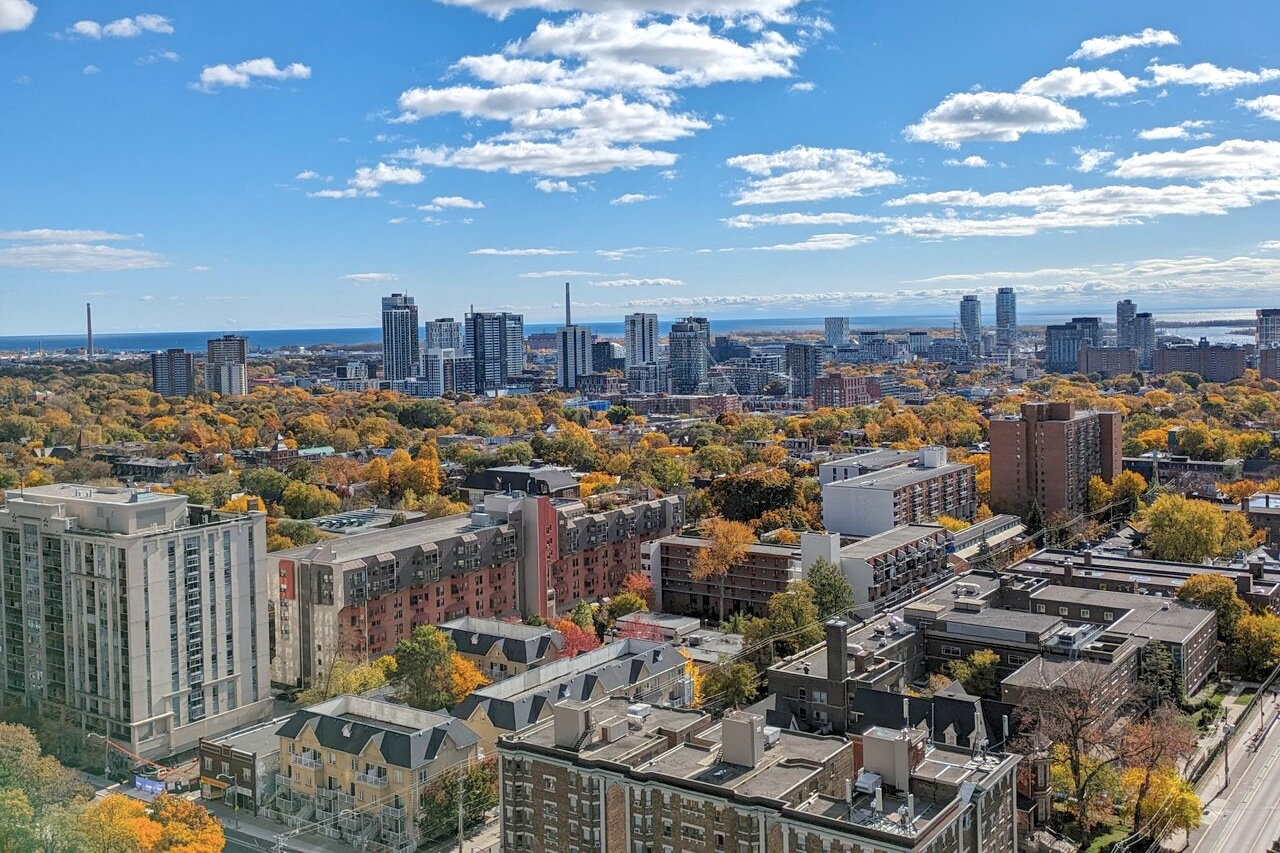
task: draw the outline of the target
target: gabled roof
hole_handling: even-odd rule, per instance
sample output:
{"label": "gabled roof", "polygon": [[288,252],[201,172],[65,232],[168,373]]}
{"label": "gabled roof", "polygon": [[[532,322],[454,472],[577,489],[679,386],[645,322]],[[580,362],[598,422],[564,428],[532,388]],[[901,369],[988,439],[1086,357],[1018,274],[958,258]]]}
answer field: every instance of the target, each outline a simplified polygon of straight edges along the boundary
{"label": "gabled roof", "polygon": [[494,492],[512,489],[534,494],[554,495],[577,488],[578,482],[569,469],[550,466],[535,467],[520,465],[511,465],[492,468],[471,474],[464,480],[463,488]]}
{"label": "gabled roof", "polygon": [[495,645],[501,644],[502,652],[507,660],[527,665],[535,665],[541,662],[553,648],[563,647],[563,637],[553,629],[475,617],[464,617],[438,626],[440,630],[448,632],[453,639],[457,650],[460,654],[481,657],[488,655]]}
{"label": "gabled roof", "polygon": [[446,739],[462,750],[478,742],[478,737],[460,719],[357,696],[344,695],[296,712],[276,731],[279,736],[295,739],[309,729],[323,748],[350,755],[360,755],[372,742],[388,764],[411,769],[427,764],[435,759]]}

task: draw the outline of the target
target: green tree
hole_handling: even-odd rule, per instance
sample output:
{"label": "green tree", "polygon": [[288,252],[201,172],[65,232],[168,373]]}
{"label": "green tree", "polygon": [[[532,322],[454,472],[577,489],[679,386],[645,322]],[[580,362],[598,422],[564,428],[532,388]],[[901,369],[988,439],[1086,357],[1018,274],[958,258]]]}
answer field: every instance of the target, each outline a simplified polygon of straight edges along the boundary
{"label": "green tree", "polygon": [[1171,651],[1164,643],[1157,641],[1150,641],[1141,651],[1139,682],[1140,691],[1151,705],[1175,705],[1183,699],[1183,687],[1182,680]]}
{"label": "green tree", "polygon": [[1244,615],[1237,623],[1234,641],[1228,649],[1232,655],[1232,665],[1237,672],[1247,678],[1260,678],[1280,663],[1280,616],[1270,613]]}
{"label": "green tree", "polygon": [[1217,624],[1219,640],[1229,648],[1235,640],[1238,622],[1248,610],[1248,606],[1238,593],[1232,579],[1222,575],[1205,573],[1193,575],[1186,580],[1178,590],[1177,597],[1179,601],[1215,610],[1217,614]]}
{"label": "green tree", "polygon": [[613,405],[606,412],[606,418],[611,424],[620,425],[624,423],[635,414],[634,410],[627,406],[621,405]]}
{"label": "green tree", "polygon": [[390,681],[400,689],[407,704],[428,711],[437,710],[454,704],[453,676],[455,645],[451,637],[432,625],[418,625],[411,637],[400,640],[392,653],[395,663],[395,671]]}
{"label": "green tree", "polygon": [[813,588],[807,581],[795,581],[790,584],[785,592],[777,593],[769,598],[767,620],[771,636],[778,656],[787,657],[822,641],[823,628],[815,601]]}
{"label": "green tree", "polygon": [[1225,524],[1222,511],[1207,502],[1188,499],[1179,495],[1168,494],[1160,496],[1143,514],[1148,530],[1146,542],[1153,556],[1159,559],[1180,562],[1201,563],[1222,551]]}
{"label": "green tree", "polygon": [[570,614],[570,620],[584,630],[594,632],[595,628],[595,616],[592,606],[585,601],[579,601],[574,607]]}
{"label": "green tree", "polygon": [[824,619],[838,615],[845,616],[854,607],[854,597],[852,589],[839,566],[824,558],[817,558],[808,570],[807,580],[813,590],[819,618]]}
{"label": "green tree", "polygon": [[295,519],[308,519],[337,512],[341,506],[340,501],[334,493],[315,485],[294,481],[283,492],[283,506],[287,515]]}
{"label": "green tree", "polygon": [[290,478],[284,473],[268,467],[244,470],[239,477],[243,489],[262,498],[269,503],[280,503],[283,499],[285,491],[291,482]]}
{"label": "green tree", "polygon": [[648,605],[642,596],[632,591],[625,590],[618,593],[611,598],[608,607],[608,619],[611,623],[622,617],[636,612],[648,610]]}
{"label": "green tree", "polygon": [[38,847],[34,831],[35,812],[23,791],[17,788],[0,789],[0,853],[26,853]]}
{"label": "green tree", "polygon": [[722,707],[737,708],[754,701],[758,693],[758,676],[754,667],[744,661],[716,667],[706,676],[703,687],[704,703]]}
{"label": "green tree", "polygon": [[1000,655],[992,649],[981,649],[973,652],[965,659],[948,662],[948,673],[963,685],[966,691],[971,694],[986,697],[994,697],[999,683],[997,668],[1000,661]]}
{"label": "green tree", "polygon": [[53,757],[43,753],[35,733],[25,726],[0,722],[0,790],[12,788],[22,791],[33,808],[38,810],[48,805],[65,805],[89,793],[91,789],[76,780],[73,774]]}
{"label": "green tree", "polygon": [[470,828],[485,822],[488,811],[499,803],[497,757],[493,757],[470,766],[447,770],[426,786],[422,793],[422,807],[419,812],[419,829],[425,840],[433,841],[456,835],[458,827],[458,799],[459,777],[462,777],[464,827]]}

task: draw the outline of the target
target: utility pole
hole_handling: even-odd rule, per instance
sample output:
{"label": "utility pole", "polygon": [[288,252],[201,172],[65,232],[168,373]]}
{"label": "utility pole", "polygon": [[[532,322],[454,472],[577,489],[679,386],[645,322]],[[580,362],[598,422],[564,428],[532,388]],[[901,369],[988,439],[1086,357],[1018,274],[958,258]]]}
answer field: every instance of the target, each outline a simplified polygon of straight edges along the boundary
{"label": "utility pole", "polygon": [[458,853],[464,853],[464,823],[465,819],[464,804],[464,785],[465,775],[460,772],[458,778],[457,798],[458,800]]}
{"label": "utility pole", "polygon": [[1230,751],[1229,739],[1234,727],[1229,723],[1224,722],[1224,735],[1223,739],[1224,753],[1224,784],[1222,790],[1225,791],[1229,785],[1230,774],[1229,759],[1229,749]]}

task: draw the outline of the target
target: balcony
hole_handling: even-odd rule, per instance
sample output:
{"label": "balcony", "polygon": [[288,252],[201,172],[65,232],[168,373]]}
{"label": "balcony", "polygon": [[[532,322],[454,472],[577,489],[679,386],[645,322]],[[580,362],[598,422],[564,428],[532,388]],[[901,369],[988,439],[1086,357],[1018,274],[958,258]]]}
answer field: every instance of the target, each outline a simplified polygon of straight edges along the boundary
{"label": "balcony", "polygon": [[322,763],[319,758],[312,757],[304,753],[291,756],[291,762],[298,766],[314,770],[319,769]]}
{"label": "balcony", "polygon": [[381,812],[384,817],[401,820],[406,816],[406,808],[389,805],[385,805],[381,807]]}
{"label": "balcony", "polygon": [[275,779],[277,787],[283,789],[291,789],[293,781],[291,777],[281,774],[275,774]]}
{"label": "balcony", "polygon": [[329,788],[317,788],[315,792],[316,798],[323,800],[335,800],[337,791]]}
{"label": "balcony", "polygon": [[387,786],[387,779],[386,775],[368,774],[361,773],[355,775],[355,780],[358,784],[362,784],[368,786],[381,788]]}

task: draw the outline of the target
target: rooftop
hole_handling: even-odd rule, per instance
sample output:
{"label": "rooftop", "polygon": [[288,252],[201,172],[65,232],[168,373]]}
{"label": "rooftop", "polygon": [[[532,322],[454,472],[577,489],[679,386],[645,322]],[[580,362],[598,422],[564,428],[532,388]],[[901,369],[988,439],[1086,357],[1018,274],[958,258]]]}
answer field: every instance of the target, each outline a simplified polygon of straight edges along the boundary
{"label": "rooftop", "polygon": [[849,479],[828,484],[823,488],[853,488],[887,490],[893,490],[923,482],[942,476],[966,470],[973,470],[973,465],[966,463],[949,463],[935,467],[908,467],[896,468],[881,472],[876,472]]}
{"label": "rooftop", "polygon": [[372,529],[338,539],[329,540],[276,553],[306,562],[340,564],[374,557],[416,547],[425,547],[475,528],[471,514],[458,514],[392,528]]}
{"label": "rooftop", "polygon": [[222,735],[201,739],[210,743],[232,748],[239,751],[256,755],[266,755],[279,751],[280,745],[278,730],[290,717],[281,717],[274,720]]}
{"label": "rooftop", "polygon": [[51,485],[6,490],[6,502],[23,500],[34,503],[47,504],[71,501],[115,505],[134,505],[146,503],[186,503],[188,499],[183,495],[155,492],[145,489],[95,486],[62,483]]}
{"label": "rooftop", "polygon": [[856,541],[840,548],[841,558],[858,559],[867,559],[901,547],[907,546],[946,531],[937,524],[908,524],[871,536]]}

